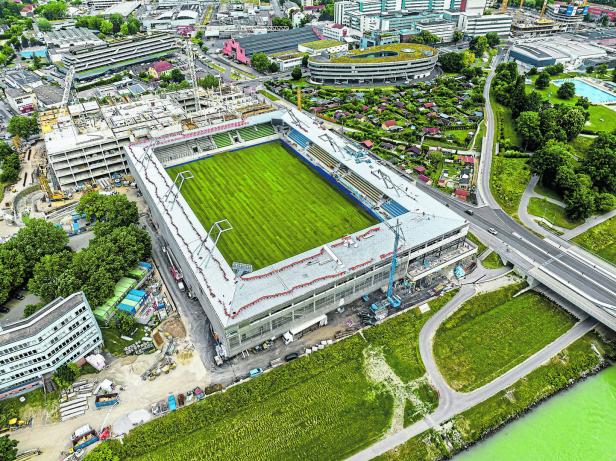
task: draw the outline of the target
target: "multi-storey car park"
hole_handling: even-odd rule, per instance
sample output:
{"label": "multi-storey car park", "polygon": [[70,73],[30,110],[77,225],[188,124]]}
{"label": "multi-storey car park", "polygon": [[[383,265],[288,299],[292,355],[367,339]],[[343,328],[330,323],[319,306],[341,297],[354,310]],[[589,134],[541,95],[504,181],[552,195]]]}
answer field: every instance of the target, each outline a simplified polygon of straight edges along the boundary
{"label": "multi-storey car park", "polygon": [[395,43],[373,47],[363,50],[355,50],[345,54],[334,56],[317,55],[309,58],[308,63],[311,81],[315,83],[333,83],[354,84],[403,81],[430,77],[438,60],[438,51],[431,47],[423,45],[404,43]]}
{"label": "multi-storey car park", "polygon": [[[323,128],[315,120],[297,110],[273,111],[131,145],[126,148],[131,171],[150,208],[153,220],[166,244],[165,250],[174,266],[174,272],[193,296],[197,297],[211,323],[212,333],[219,342],[218,354],[229,357],[314,320],[366,294],[387,286],[395,236],[391,226],[399,225],[403,235],[398,251],[396,279],[407,278],[411,284],[421,284],[431,276],[452,268],[476,252],[476,248],[466,241],[468,222],[417,188],[413,180],[364,151],[358,144]],[[344,194],[344,203],[337,197],[331,194]],[[288,162],[296,162],[286,170]],[[331,210],[340,206],[340,213]]]}
{"label": "multi-storey car park", "polygon": [[0,327],[0,399],[21,394],[42,385],[43,379],[49,378],[58,367],[69,362],[76,362],[102,347],[103,342],[101,332],[86,298],[81,291],[67,297],[54,300],[26,319]]}

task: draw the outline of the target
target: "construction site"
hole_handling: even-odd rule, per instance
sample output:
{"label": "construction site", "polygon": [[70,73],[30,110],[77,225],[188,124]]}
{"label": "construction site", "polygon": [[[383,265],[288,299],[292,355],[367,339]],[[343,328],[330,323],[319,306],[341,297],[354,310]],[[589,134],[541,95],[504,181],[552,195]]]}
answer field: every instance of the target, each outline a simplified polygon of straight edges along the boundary
{"label": "construction site", "polygon": [[[524,9],[524,0],[521,0],[519,6],[512,12],[510,8],[510,13],[513,13],[512,33],[517,36],[533,36],[548,35],[575,31],[582,21],[584,16],[588,11],[588,4],[587,0],[579,1],[572,1],[566,5],[548,5],[548,1],[544,0],[540,12],[533,9]],[[500,11],[503,13],[507,11],[508,4],[508,0],[503,0]]]}

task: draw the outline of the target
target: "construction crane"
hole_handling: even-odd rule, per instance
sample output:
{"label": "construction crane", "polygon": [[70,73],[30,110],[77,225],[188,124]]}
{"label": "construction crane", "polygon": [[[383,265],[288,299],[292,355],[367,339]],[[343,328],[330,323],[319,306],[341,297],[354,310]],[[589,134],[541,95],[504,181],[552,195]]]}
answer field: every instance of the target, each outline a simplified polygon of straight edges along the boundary
{"label": "construction crane", "polygon": [[68,70],[68,71],[65,77],[63,94],[61,103],[61,107],[64,108],[68,105],[70,98],[71,91],[74,78],[75,74],[75,69],[72,65]]}
{"label": "construction crane", "polygon": [[499,10],[500,15],[501,14],[505,14],[506,13],[508,4],[508,0],[502,0],[501,6]]}
{"label": "construction crane", "polygon": [[302,109],[302,92],[300,87],[297,87],[296,93],[297,97],[297,108],[301,113]]}
{"label": "construction crane", "polygon": [[522,14],[523,14],[523,8],[525,1],[526,0],[520,0],[520,4],[516,14],[516,22],[520,22]]}
{"label": "construction crane", "polygon": [[539,20],[535,21],[539,24],[548,24],[554,22],[553,20],[545,18],[545,13],[547,6],[547,0],[544,0],[540,14]]}
{"label": "construction crane", "polygon": [[191,80],[192,86],[195,102],[195,106],[196,112],[201,112],[201,106],[198,93],[198,84],[196,75],[195,60],[194,53],[191,41],[189,37],[186,41],[186,53],[188,64],[189,77]]}
{"label": "construction crane", "polygon": [[397,266],[398,245],[399,245],[401,230],[401,226],[399,221],[397,221],[395,227],[388,224],[389,229],[393,231],[395,236],[394,241],[394,245],[390,270],[388,287],[387,294],[387,300],[389,304],[392,308],[396,308],[400,307],[401,303],[401,299],[394,294],[394,290],[395,274]]}

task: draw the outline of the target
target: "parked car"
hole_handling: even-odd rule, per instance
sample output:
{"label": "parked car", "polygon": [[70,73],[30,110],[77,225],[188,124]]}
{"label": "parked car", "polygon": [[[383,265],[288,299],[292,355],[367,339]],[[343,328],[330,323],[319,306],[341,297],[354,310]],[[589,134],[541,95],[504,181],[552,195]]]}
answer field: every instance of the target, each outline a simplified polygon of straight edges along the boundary
{"label": "parked car", "polygon": [[249,371],[249,377],[252,378],[256,377],[262,374],[263,372],[264,371],[260,368],[255,368]]}
{"label": "parked car", "polygon": [[0,306],[0,313],[1,313],[5,314],[9,312],[11,310],[8,307],[4,306]]}
{"label": "parked car", "polygon": [[22,300],[24,299],[24,295],[20,293],[19,293],[15,295],[15,298],[18,300]]}
{"label": "parked car", "polygon": [[289,353],[291,354],[287,354],[284,358],[286,362],[287,361],[288,362],[296,359],[299,358],[299,354],[297,353]]}

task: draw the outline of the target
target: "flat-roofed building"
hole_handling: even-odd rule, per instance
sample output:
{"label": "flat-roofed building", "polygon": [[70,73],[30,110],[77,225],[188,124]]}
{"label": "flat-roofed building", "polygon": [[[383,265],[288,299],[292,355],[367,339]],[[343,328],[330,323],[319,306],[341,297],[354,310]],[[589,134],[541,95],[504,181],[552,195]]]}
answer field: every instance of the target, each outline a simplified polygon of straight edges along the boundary
{"label": "flat-roofed building", "polygon": [[27,392],[42,385],[44,379],[48,378],[64,363],[76,362],[102,347],[103,343],[102,335],[88,302],[83,292],[77,292],[65,298],[59,298],[51,302],[29,317],[20,321],[0,326],[0,400]]}

